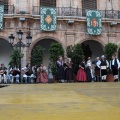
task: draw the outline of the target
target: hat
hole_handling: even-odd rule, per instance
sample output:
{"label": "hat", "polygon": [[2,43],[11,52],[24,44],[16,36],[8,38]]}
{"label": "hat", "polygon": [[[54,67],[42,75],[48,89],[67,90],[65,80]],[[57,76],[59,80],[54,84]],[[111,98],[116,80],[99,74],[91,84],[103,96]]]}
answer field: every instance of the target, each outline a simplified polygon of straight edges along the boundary
{"label": "hat", "polygon": [[104,58],[106,56],[102,55],[101,58]]}

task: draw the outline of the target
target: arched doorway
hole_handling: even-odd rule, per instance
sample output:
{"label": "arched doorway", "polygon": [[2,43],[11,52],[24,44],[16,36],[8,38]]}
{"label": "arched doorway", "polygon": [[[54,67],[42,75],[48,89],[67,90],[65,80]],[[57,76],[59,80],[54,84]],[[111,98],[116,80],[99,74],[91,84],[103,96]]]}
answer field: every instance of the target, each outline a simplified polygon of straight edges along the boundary
{"label": "arched doorway", "polygon": [[86,60],[89,56],[90,57],[92,58],[92,62],[98,55],[99,57],[104,54],[103,48],[102,44],[96,41],[92,40],[86,40],[88,41],[84,41],[82,44],[83,50],[84,50],[85,58]]}
{"label": "arched doorway", "polygon": [[33,48],[37,46],[38,45],[39,45],[45,49],[43,59],[43,64],[48,67],[49,63],[50,63],[49,56],[49,49],[51,44],[57,42],[56,40],[50,39],[44,38],[46,39],[43,39],[39,41],[35,44]]}
{"label": "arched doorway", "polygon": [[3,63],[4,63],[7,68],[10,60],[10,56],[13,49],[11,45],[10,45],[8,41],[5,40],[0,38],[0,64]]}

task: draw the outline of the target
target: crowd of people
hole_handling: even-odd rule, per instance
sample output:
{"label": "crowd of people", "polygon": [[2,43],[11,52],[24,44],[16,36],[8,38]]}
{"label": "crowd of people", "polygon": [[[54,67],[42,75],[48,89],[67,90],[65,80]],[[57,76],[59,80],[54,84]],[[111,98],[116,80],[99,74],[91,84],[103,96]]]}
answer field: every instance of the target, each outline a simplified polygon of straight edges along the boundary
{"label": "crowd of people", "polygon": [[[73,73],[74,65],[71,60],[70,58],[63,60],[62,56],[59,56],[58,60],[56,62],[56,70],[55,79],[59,81],[60,82],[72,82],[74,79],[74,81],[83,82],[99,81],[106,80],[106,76],[110,70],[114,77],[114,81],[118,79],[118,72],[120,65],[120,63],[116,56],[117,55],[113,55],[111,59],[111,61],[106,60],[105,56],[103,55],[100,57],[98,57],[93,61],[92,62],[90,57],[88,57],[87,61],[83,60],[79,65],[79,68],[76,75]],[[21,69],[21,71],[15,66],[7,69],[4,64],[1,64],[0,71],[0,83],[18,83],[22,82],[20,78],[22,78],[24,84],[25,83],[46,83],[51,82],[48,80],[53,78],[50,67],[49,66],[48,70],[46,66],[42,64],[38,67],[36,65],[32,66],[31,65],[29,62],[26,66]]]}

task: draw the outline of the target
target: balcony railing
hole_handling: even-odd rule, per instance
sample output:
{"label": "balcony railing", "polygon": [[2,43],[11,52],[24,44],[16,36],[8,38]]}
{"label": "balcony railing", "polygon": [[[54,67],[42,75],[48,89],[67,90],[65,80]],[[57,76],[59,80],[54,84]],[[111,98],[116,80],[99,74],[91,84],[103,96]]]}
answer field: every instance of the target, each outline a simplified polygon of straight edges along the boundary
{"label": "balcony railing", "polygon": [[14,14],[15,9],[14,5],[4,5],[4,14],[6,15],[9,14],[7,15],[11,14]]}
{"label": "balcony railing", "polygon": [[[85,11],[85,9],[76,8],[70,7],[58,7],[56,8],[57,12],[57,16],[60,17],[58,16],[63,17],[68,17],[66,16],[77,17],[75,18],[80,17],[85,17],[86,16]],[[102,15],[102,18],[119,19],[120,19],[120,11],[114,10],[100,10]],[[33,16],[36,15],[40,15],[40,6],[33,6],[32,14]]]}

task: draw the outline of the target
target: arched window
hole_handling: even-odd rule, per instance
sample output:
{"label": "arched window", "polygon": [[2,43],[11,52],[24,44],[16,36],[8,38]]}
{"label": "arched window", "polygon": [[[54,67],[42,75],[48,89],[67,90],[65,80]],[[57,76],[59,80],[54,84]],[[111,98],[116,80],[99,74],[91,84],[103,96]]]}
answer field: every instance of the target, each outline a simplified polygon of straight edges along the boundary
{"label": "arched window", "polygon": [[51,7],[56,7],[56,0],[40,0],[40,6]]}
{"label": "arched window", "polygon": [[96,10],[97,8],[97,0],[82,0],[82,15],[85,16],[86,14],[86,10]]}

